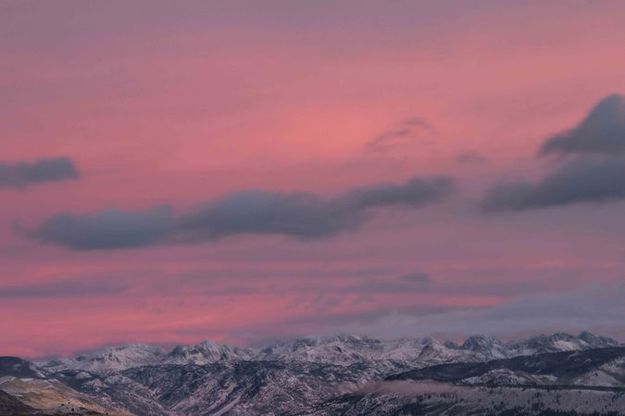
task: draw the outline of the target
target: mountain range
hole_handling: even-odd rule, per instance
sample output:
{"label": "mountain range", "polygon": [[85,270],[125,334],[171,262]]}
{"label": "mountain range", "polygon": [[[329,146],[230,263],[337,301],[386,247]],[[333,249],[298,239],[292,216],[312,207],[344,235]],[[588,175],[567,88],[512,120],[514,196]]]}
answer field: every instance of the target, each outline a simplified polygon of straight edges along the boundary
{"label": "mountain range", "polygon": [[482,414],[523,415],[625,415],[625,347],[613,339],[583,332],[578,335],[562,333],[536,336],[514,342],[503,342],[492,337],[479,335],[469,337],[461,344],[428,338],[406,338],[387,340],[348,335],[301,338],[277,342],[263,348],[242,348],[206,341],[190,346],[178,346],[169,350],[151,345],[135,344],[116,346],[74,357],[32,362],[15,357],[0,357],[0,416],[31,415],[198,416],[211,415],[449,415]]}

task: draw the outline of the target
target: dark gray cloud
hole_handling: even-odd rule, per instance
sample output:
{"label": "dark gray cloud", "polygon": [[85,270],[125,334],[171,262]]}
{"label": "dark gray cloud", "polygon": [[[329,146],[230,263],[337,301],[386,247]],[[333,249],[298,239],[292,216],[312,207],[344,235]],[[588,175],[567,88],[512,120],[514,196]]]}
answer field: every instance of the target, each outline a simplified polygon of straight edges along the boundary
{"label": "dark gray cloud", "polygon": [[442,176],[423,178],[414,178],[402,184],[383,184],[355,189],[333,198],[324,198],[311,193],[296,192],[284,193],[261,191],[252,191],[238,192],[224,197],[182,217],[178,223],[178,238],[196,240],[213,240],[233,235],[246,234],[280,234],[304,240],[327,237],[358,228],[367,220],[370,208],[397,206],[416,207],[444,200],[450,195],[454,188],[453,179]]}
{"label": "dark gray cloud", "polygon": [[482,203],[482,208],[488,212],[522,210],[586,202],[602,203],[625,198],[625,158],[590,158],[586,157],[568,161],[559,167],[553,172],[537,182],[520,182],[497,185],[489,191]]}
{"label": "dark gray cloud", "polygon": [[168,236],[173,229],[173,220],[170,209],[162,207],[147,211],[139,212],[127,212],[115,210],[109,210],[94,214],[81,216],[68,214],[59,214],[49,218],[39,225],[36,230],[29,232],[30,236],[43,242],[60,244],[74,250],[86,250],[136,247],[154,244]]}
{"label": "dark gray cloud", "polygon": [[373,152],[383,152],[388,150],[413,138],[418,131],[431,131],[432,127],[427,121],[420,117],[413,117],[403,121],[397,125],[379,134],[371,139],[366,145],[366,150]]}
{"label": "dark gray cloud", "polygon": [[0,187],[21,188],[34,184],[48,182],[62,181],[78,179],[79,175],[78,170],[70,159],[62,157],[57,158],[46,158],[33,161],[23,161],[12,163],[0,163]]}
{"label": "dark gray cloud", "polygon": [[244,234],[280,234],[302,239],[311,239],[329,236],[358,227],[364,221],[363,212],[353,210],[351,206],[332,200],[326,200],[314,194],[298,192],[284,193],[261,191],[245,191],[229,195],[182,217],[180,222],[179,231],[182,238],[194,240],[213,240],[233,235]]}
{"label": "dark gray cloud", "polygon": [[360,227],[369,217],[372,208],[399,207],[415,208],[428,204],[442,201],[450,195],[454,188],[453,179],[443,176],[425,178],[414,178],[402,184],[384,184],[354,189],[333,198],[324,198],[316,194],[301,192],[246,191],[233,193],[176,218],[167,207],[141,212],[127,212],[114,210],[88,215],[59,214],[46,220],[33,230],[29,231],[28,235],[43,242],[58,244],[74,250],[87,250],[140,247],[162,243],[179,244],[218,240],[225,237],[244,234],[277,234],[304,240],[328,237]]}
{"label": "dark gray cloud", "polygon": [[350,201],[354,209],[361,209],[390,206],[417,206],[432,202],[438,202],[447,198],[454,189],[454,182],[451,178],[444,176],[435,176],[437,177],[421,178],[417,177],[410,180],[403,184],[383,184],[367,187],[353,189],[344,199]]}
{"label": "dark gray cloud", "polygon": [[558,134],[550,138],[544,143],[539,152],[543,155],[548,154],[601,154],[612,155],[616,153],[625,153],[625,97],[615,94],[602,99],[590,112],[580,124],[571,130]]}
{"label": "dark gray cloud", "polygon": [[569,157],[557,160],[555,166],[551,172],[537,181],[521,181],[499,184],[490,189],[482,202],[483,211],[489,212],[522,210],[580,203],[605,203],[625,198],[625,111],[625,97],[615,94],[601,100],[579,125],[568,131],[549,138],[540,148],[539,155],[556,154]]}
{"label": "dark gray cloud", "polygon": [[13,286],[0,287],[0,299],[25,299],[54,298],[98,296],[113,295],[121,293],[127,290],[128,286],[122,283],[101,281],[88,282],[76,281],[63,281],[59,282],[54,282]]}

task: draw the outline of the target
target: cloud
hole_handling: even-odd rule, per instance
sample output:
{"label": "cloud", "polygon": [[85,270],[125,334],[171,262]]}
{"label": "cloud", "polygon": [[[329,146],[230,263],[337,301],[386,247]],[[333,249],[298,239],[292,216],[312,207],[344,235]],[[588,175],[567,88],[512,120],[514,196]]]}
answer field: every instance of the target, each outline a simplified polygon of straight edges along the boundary
{"label": "cloud", "polygon": [[455,187],[453,179],[445,176],[414,178],[402,184],[383,184],[354,189],[332,198],[325,198],[312,193],[300,192],[274,192],[254,190],[233,193],[178,217],[174,217],[169,208],[163,207],[141,212],[130,212],[111,210],[89,215],[60,214],[47,219],[34,229],[27,231],[27,235],[42,242],[57,244],[75,250],[90,250],[140,247],[158,244],[185,244],[219,240],[226,237],[245,234],[270,234],[287,236],[301,240],[324,238],[359,228],[366,222],[374,208],[397,207],[415,208],[442,201],[449,197]]}
{"label": "cloud", "polygon": [[36,230],[28,232],[30,236],[43,242],[59,244],[74,250],[86,250],[139,247],[153,244],[167,237],[173,229],[173,220],[170,209],[162,207],[142,212],[127,212],[115,210],[109,210],[91,215],[79,216],[68,214],[59,214],[49,218],[39,225]]}
{"label": "cloud", "polygon": [[412,117],[385,131],[377,135],[366,144],[366,150],[373,152],[383,152],[388,150],[391,148],[401,144],[405,141],[410,139],[415,135],[417,131],[431,131],[432,129],[431,125],[425,120],[419,117]]}
{"label": "cloud", "polygon": [[498,184],[489,190],[482,202],[482,207],[485,212],[515,211],[581,203],[602,203],[615,201],[625,198],[625,125],[625,97],[618,95],[611,95],[601,100],[578,126],[566,132],[554,136],[546,140],[539,150],[539,155],[555,154],[573,156],[558,160],[553,170],[541,179],[536,181],[522,181]]}
{"label": "cloud", "polygon": [[455,160],[459,163],[466,164],[485,164],[489,162],[488,158],[475,151],[467,151],[458,155]]}
{"label": "cloud", "polygon": [[409,126],[418,127],[425,130],[430,130],[433,128],[432,127],[428,121],[423,118],[419,117],[414,117],[404,120],[403,124]]}
{"label": "cloud", "polygon": [[[414,304],[407,306],[392,306],[376,308],[364,311],[327,312],[325,308],[316,313],[286,319],[281,322],[271,322],[266,325],[258,325],[254,327],[230,332],[246,340],[249,344],[257,346],[265,346],[277,340],[295,336],[306,336],[312,334],[325,334],[329,335],[344,334],[364,334],[375,337],[390,338],[409,336],[416,336],[420,321],[424,321],[431,317],[447,314],[455,310],[466,310],[460,307],[442,305]],[[175,331],[182,334],[203,335],[211,329],[200,326],[198,327],[188,327]]]}
{"label": "cloud", "polygon": [[451,334],[467,336],[475,333],[512,336],[522,333],[546,331],[579,331],[591,328],[622,332],[624,327],[625,313],[622,300],[625,293],[625,285],[616,283],[605,286],[590,286],[563,293],[541,293],[511,298],[496,305],[477,307],[422,305],[416,304],[411,307],[405,307],[374,309],[366,312],[327,315],[323,314],[312,315],[289,322],[295,330],[315,324],[311,327],[318,332],[367,334],[374,337],[393,338],[418,334]]}
{"label": "cloud", "polygon": [[483,210],[487,212],[514,211],[586,202],[599,203],[612,201],[625,198],[625,158],[589,158],[585,157],[567,161],[553,172],[537,182],[529,182],[521,181],[514,183],[501,184],[494,187],[488,192],[482,203]]}
{"label": "cloud", "polygon": [[362,211],[352,211],[351,207],[334,200],[326,200],[314,194],[300,192],[282,193],[262,191],[246,191],[234,193],[186,215],[181,218],[179,230],[182,238],[196,240],[214,240],[229,236],[243,234],[277,234],[286,235],[300,239],[311,239],[329,236],[359,227],[364,220]]}
{"label": "cloud", "polygon": [[422,272],[415,273],[402,276],[398,279],[369,279],[352,286],[346,287],[339,291],[349,294],[392,294],[418,292],[424,292],[428,290],[427,286],[430,282],[428,275]]}
{"label": "cloud", "polygon": [[90,296],[95,296],[114,295],[126,291],[128,287],[124,284],[109,282],[98,281],[92,282],[66,281],[54,282],[24,285],[14,286],[0,287],[0,299],[28,299],[77,297]]}
{"label": "cloud", "polygon": [[436,331],[462,333],[506,333],[511,334],[526,331],[551,330],[584,330],[590,328],[602,327],[622,330],[625,316],[622,300],[625,290],[625,284],[615,283],[604,286],[588,286],[564,293],[545,293],[515,298],[492,307],[470,311],[458,311],[442,314],[422,322],[421,330],[428,331]]}
{"label": "cloud", "polygon": [[569,131],[555,135],[546,141],[538,153],[542,155],[551,154],[601,154],[612,155],[618,153],[625,153],[625,97],[615,94],[604,98],[596,105],[579,125]]}
{"label": "cloud", "polygon": [[401,276],[401,280],[409,282],[422,283],[428,283],[430,282],[430,278],[428,274],[424,272],[414,272],[416,273],[412,273]]}
{"label": "cloud", "polygon": [[454,188],[453,179],[443,176],[425,178],[414,178],[402,184],[383,184],[354,189],[336,197],[327,199],[311,193],[297,192],[282,193],[262,191],[248,191],[234,193],[181,217],[178,234],[182,239],[201,240],[214,240],[233,235],[248,234],[280,234],[303,240],[327,237],[358,228],[367,220],[369,208],[376,208],[396,206],[416,207],[444,200],[450,195]]}
{"label": "cloud", "polygon": [[0,163],[0,188],[23,188],[30,185],[48,182],[65,181],[79,178],[78,170],[70,159],[62,157],[58,158],[46,158],[33,161],[22,161],[14,163]]}
{"label": "cloud", "polygon": [[423,178],[417,177],[410,180],[403,184],[383,184],[354,189],[348,194],[346,199],[350,201],[354,209],[361,209],[390,206],[419,206],[431,202],[439,202],[447,198],[454,189],[454,180],[445,176],[437,176],[435,177]]}

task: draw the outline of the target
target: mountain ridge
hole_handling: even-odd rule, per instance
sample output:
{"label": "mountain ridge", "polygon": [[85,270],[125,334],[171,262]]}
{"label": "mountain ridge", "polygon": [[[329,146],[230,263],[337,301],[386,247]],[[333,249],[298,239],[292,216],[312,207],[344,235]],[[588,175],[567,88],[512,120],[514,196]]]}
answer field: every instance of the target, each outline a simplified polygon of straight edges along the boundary
{"label": "mountain ridge", "polygon": [[37,366],[50,371],[77,369],[97,372],[122,370],[139,366],[169,364],[192,364],[203,365],[225,360],[291,360],[340,364],[350,364],[369,361],[422,362],[429,364],[439,361],[464,359],[481,361],[489,359],[503,358],[540,353],[608,347],[622,345],[611,337],[597,336],[587,331],[583,331],[577,336],[566,333],[542,334],[511,342],[503,342],[491,336],[471,335],[460,345],[427,337],[402,338],[387,340],[346,334],[316,337],[302,337],[276,342],[261,348],[243,348],[206,340],[194,345],[177,345],[169,351],[156,345],[144,344],[126,344],[108,347],[71,358],[36,361]]}
{"label": "mountain ridge", "polygon": [[144,344],[117,345],[77,356],[34,363],[15,357],[0,357],[0,390],[11,397],[4,397],[7,406],[23,405],[47,414],[148,416],[351,415],[437,415],[494,414],[542,416],[554,414],[560,416],[609,416],[625,414],[625,347],[613,339],[584,332],[577,335],[562,333],[535,336],[507,343],[485,335],[469,336],[461,343],[445,342],[429,337],[386,340],[350,335],[308,337],[279,341],[262,348],[242,348],[208,341],[170,349]]}

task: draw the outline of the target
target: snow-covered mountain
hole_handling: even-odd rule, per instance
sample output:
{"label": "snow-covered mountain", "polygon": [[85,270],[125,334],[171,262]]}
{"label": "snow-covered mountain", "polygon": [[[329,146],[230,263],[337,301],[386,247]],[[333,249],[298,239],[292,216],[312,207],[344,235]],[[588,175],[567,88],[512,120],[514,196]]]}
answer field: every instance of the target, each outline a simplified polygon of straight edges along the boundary
{"label": "snow-covered mountain", "polygon": [[343,335],[316,337],[305,337],[277,342],[260,349],[243,348],[206,341],[191,346],[179,345],[168,351],[157,346],[141,344],[131,344],[111,347],[72,358],[58,359],[37,363],[39,367],[49,372],[68,370],[81,370],[97,373],[116,372],[131,368],[154,365],[182,364],[204,365],[224,361],[248,360],[279,361],[302,361],[338,365],[369,364],[383,368],[395,368],[414,367],[460,361],[481,361],[547,352],[571,351],[618,346],[618,342],[612,338],[596,336],[588,332],[583,332],[576,336],[564,333],[536,336],[516,342],[506,343],[489,336],[477,335],[469,337],[460,345],[450,342],[443,342],[429,337],[419,338],[403,338],[392,340],[382,340],[363,336]]}
{"label": "snow-covered mountain", "polygon": [[205,365],[220,361],[241,360],[251,359],[256,355],[256,351],[251,350],[208,341],[204,341],[194,346],[178,346],[162,358],[160,364],[186,364]]}
{"label": "snow-covered mountain", "polygon": [[300,361],[349,365],[359,363],[366,363],[391,367],[418,367],[449,362],[467,361],[476,362],[526,355],[532,355],[545,352],[572,351],[619,346],[618,342],[612,338],[596,336],[588,332],[583,332],[576,336],[563,333],[535,336],[508,344],[490,336],[478,335],[470,336],[460,345],[449,341],[443,342],[430,337],[418,338],[404,338],[392,340],[385,340],[349,335],[343,335],[324,337],[307,337],[273,344],[251,355],[254,359]]}
{"label": "snow-covered mountain", "polygon": [[462,345],[462,349],[472,351],[483,356],[486,359],[494,359],[507,357],[515,354],[514,349],[512,349],[505,344],[491,336],[475,335],[466,339]]}
{"label": "snow-covered mountain", "polygon": [[557,333],[550,335],[541,335],[532,337],[512,344],[510,348],[512,355],[528,355],[546,352],[573,351],[577,351],[594,348],[601,348],[617,346],[620,344],[617,341],[608,337],[595,336],[589,332],[585,331],[576,336],[565,333]]}
{"label": "snow-covered mountain", "polygon": [[136,367],[166,364],[185,364],[204,365],[223,360],[240,360],[253,358],[257,352],[251,350],[208,341],[204,341],[196,345],[187,346],[183,345],[177,346],[170,351],[165,350],[158,346],[142,344],[129,344],[111,347],[90,353],[80,355],[74,358],[57,359],[36,363],[42,368],[50,372],[56,372],[66,370],[80,370],[98,373],[110,373]]}
{"label": "snow-covered mountain", "polygon": [[[22,405],[34,411],[63,412],[72,404],[88,411],[120,415],[155,416],[256,415],[340,415],[469,414],[496,414],[497,409],[511,415],[556,414],[561,415],[596,414],[616,415],[615,409],[625,410],[625,349],[612,339],[584,332],[576,336],[562,333],[537,336],[515,342],[503,342],[488,336],[471,336],[459,344],[428,338],[408,338],[385,340],[348,335],[299,338],[280,342],[258,349],[235,347],[206,341],[193,346],[178,346],[170,350],[148,345],[136,344],[113,347],[71,358],[34,363],[14,358],[0,358],[0,392],[10,395],[0,397],[7,407]],[[46,410],[32,397],[48,397]],[[565,406],[562,400],[570,400],[578,407]],[[557,413],[539,413],[540,409]]]}
{"label": "snow-covered mountain", "polygon": [[114,346],[102,350],[87,354],[80,355],[74,358],[56,359],[45,362],[41,362],[37,363],[40,367],[52,372],[71,369],[77,369],[94,372],[118,371],[138,366],[151,365],[160,361],[166,354],[164,350],[158,346],[142,344],[128,344],[126,345]]}

